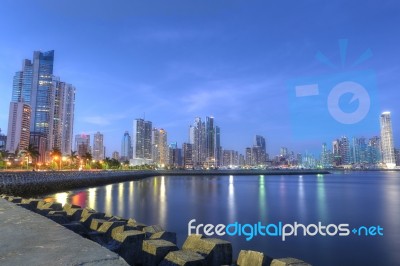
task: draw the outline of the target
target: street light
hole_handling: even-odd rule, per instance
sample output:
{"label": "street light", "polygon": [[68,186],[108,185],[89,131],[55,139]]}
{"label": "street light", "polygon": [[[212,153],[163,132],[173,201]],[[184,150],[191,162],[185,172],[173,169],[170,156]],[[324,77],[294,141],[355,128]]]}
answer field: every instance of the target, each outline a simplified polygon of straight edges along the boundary
{"label": "street light", "polygon": [[59,169],[60,171],[60,167],[58,167],[59,165],[57,163],[58,160],[60,160],[60,166],[61,164],[61,158],[57,157],[59,156],[54,156],[53,159],[55,161],[56,165]]}
{"label": "street light", "polygon": [[[62,158],[62,162],[64,162],[64,165],[67,159],[67,157],[63,156]],[[60,170],[61,168],[61,159],[60,161]]]}

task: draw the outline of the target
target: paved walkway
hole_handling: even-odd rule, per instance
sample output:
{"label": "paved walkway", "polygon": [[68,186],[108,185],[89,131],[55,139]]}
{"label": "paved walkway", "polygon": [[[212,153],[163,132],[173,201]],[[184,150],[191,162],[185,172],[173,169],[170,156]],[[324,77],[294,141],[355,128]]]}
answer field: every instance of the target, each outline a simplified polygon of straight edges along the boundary
{"label": "paved walkway", "polygon": [[116,254],[110,251],[96,243],[82,237],[54,222],[46,218],[0,198],[0,265],[101,265],[128,265],[125,261]]}

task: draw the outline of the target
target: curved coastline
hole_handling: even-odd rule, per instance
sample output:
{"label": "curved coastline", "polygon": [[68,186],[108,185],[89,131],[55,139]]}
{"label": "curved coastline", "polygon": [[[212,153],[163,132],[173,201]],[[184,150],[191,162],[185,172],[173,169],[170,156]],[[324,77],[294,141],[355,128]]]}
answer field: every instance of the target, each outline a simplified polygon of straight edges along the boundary
{"label": "curved coastline", "polygon": [[0,172],[0,193],[24,197],[29,197],[52,193],[60,192],[68,190],[109,184],[128,181],[132,181],[154,176],[214,176],[237,175],[307,175],[328,174],[331,172],[324,170],[269,170],[249,170],[241,169],[239,170],[153,170],[131,171],[108,171],[50,171],[30,172],[26,171],[14,172]]}

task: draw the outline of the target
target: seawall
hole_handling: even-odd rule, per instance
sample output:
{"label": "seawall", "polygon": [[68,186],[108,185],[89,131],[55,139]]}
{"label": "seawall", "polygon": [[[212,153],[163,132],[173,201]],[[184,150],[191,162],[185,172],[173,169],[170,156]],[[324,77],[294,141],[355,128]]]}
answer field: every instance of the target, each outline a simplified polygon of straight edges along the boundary
{"label": "seawall", "polygon": [[46,194],[87,187],[98,186],[120,182],[136,180],[153,176],[200,176],[204,175],[211,176],[234,175],[305,175],[328,174],[330,172],[323,170],[146,170],[142,171],[50,171],[30,172],[26,171],[16,172],[0,172],[0,193],[17,196],[26,197],[36,196]]}
{"label": "seawall", "polygon": [[131,218],[127,219],[98,212],[92,209],[70,204],[50,203],[40,200],[1,195],[0,204],[0,261],[2,265],[127,265],[136,265],[149,266],[208,265],[215,266],[222,265],[245,266],[287,266],[291,265],[302,266],[309,266],[309,264],[301,260],[293,258],[272,258],[260,252],[248,250],[241,250],[236,261],[232,257],[232,246],[230,242],[216,238],[205,238],[201,235],[191,235],[186,238],[182,247],[176,247],[176,233],[166,231],[159,225],[145,225]]}

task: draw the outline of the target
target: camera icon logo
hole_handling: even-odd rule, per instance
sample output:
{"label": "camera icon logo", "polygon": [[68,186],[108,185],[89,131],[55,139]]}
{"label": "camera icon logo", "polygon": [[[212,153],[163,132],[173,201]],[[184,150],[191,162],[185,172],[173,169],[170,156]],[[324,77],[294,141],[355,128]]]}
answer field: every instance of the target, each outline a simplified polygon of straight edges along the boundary
{"label": "camera icon logo", "polygon": [[[376,91],[375,73],[371,70],[366,70],[362,71],[346,71],[336,72],[329,75],[313,77],[302,77],[294,79],[288,81],[290,103],[289,107],[291,112],[292,124],[295,138],[314,138],[329,137],[334,138],[343,135],[355,135],[372,134],[376,133],[377,117],[379,113],[378,102]],[[347,40],[339,40],[342,67],[345,66],[347,47]],[[316,54],[317,60],[334,69],[338,68],[325,56],[320,52]],[[372,56],[372,52],[368,49],[356,60],[352,67],[356,66],[363,62]]]}

